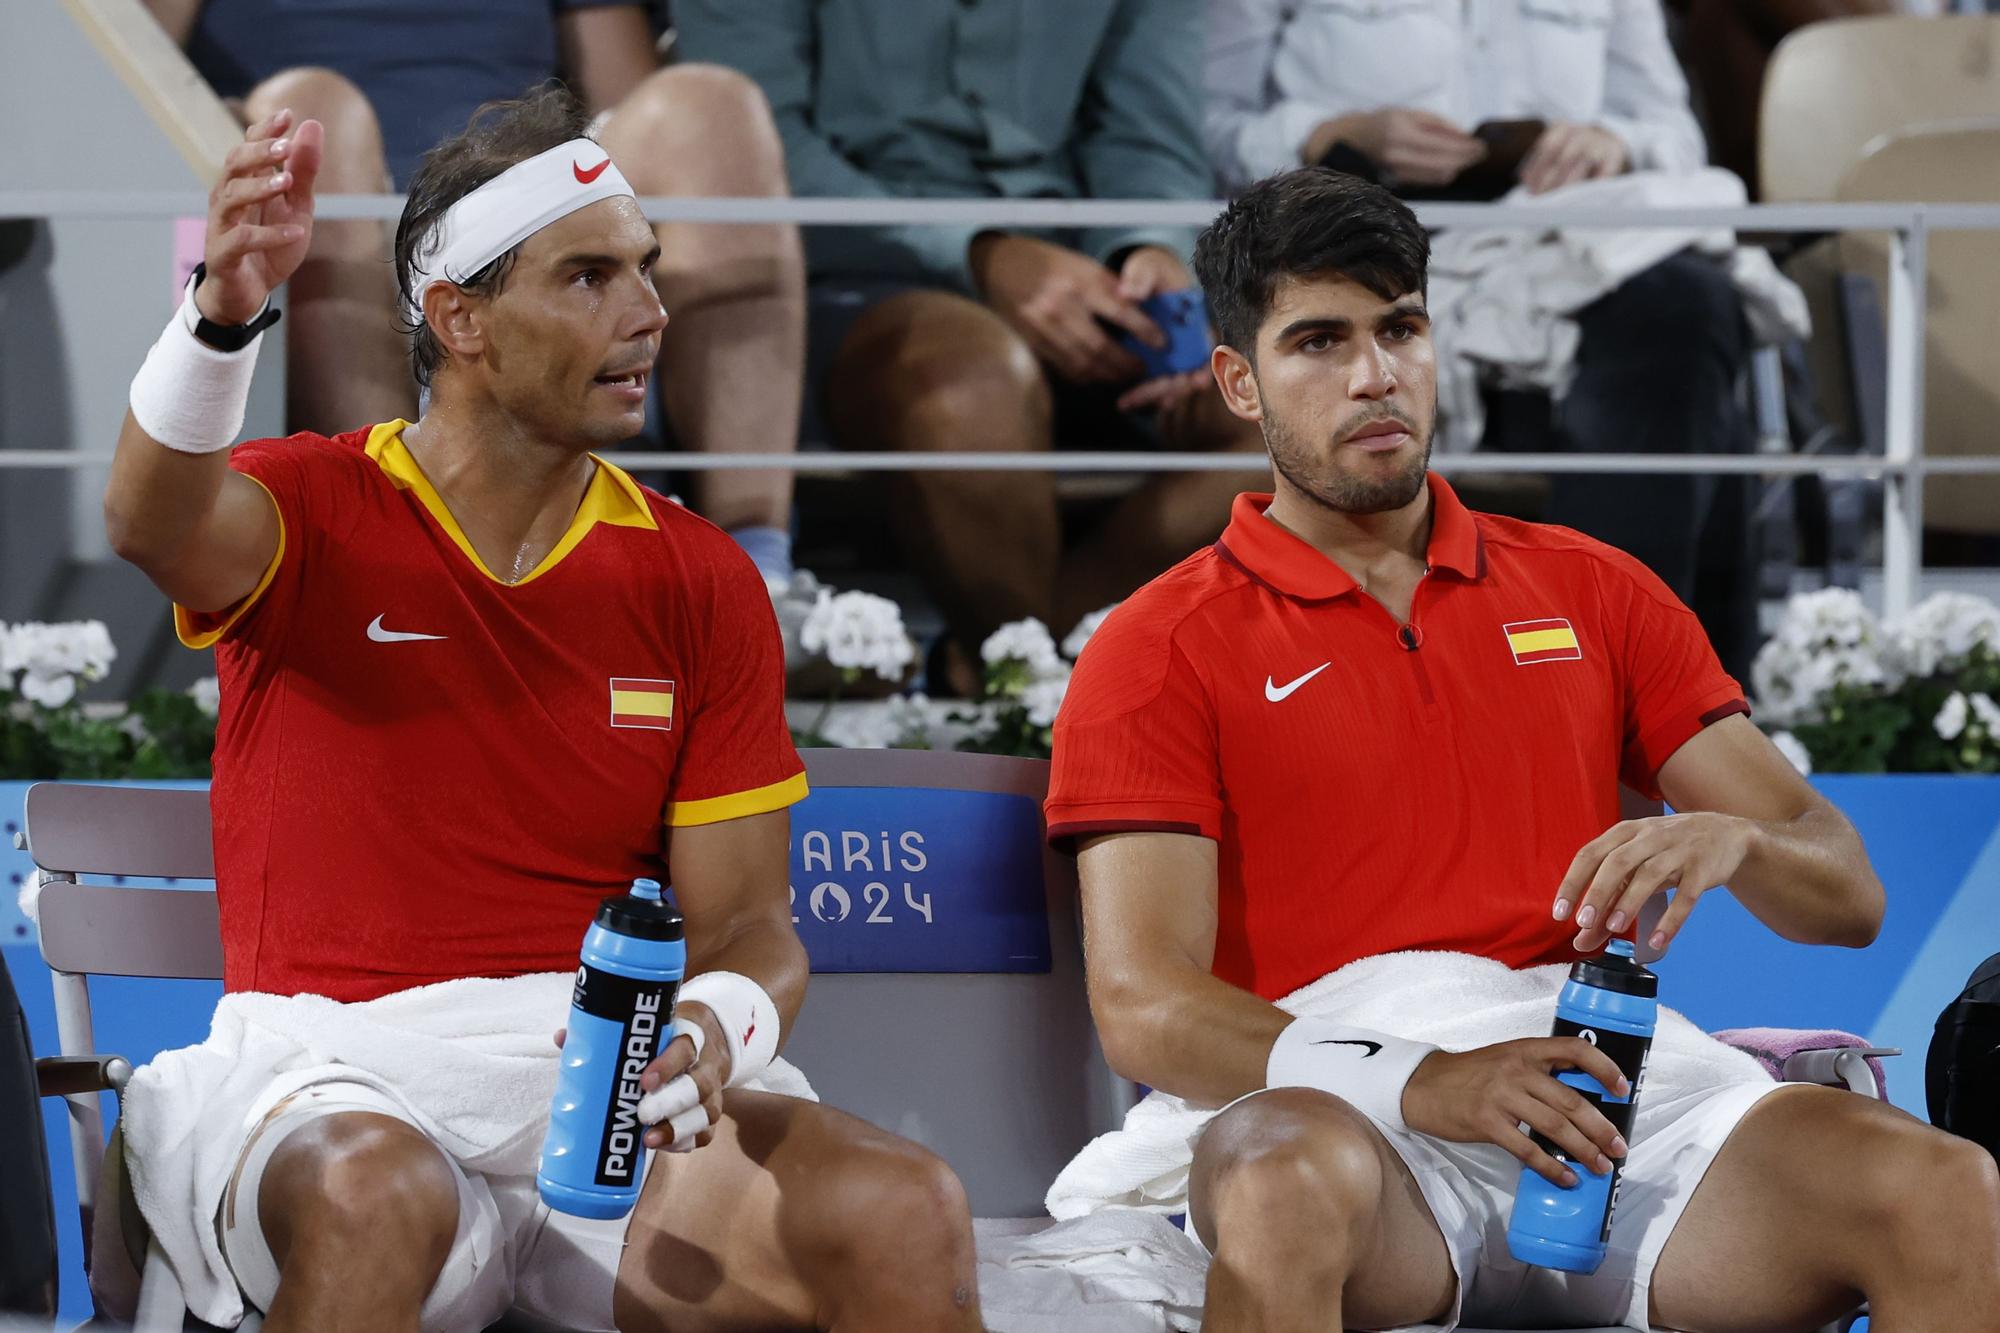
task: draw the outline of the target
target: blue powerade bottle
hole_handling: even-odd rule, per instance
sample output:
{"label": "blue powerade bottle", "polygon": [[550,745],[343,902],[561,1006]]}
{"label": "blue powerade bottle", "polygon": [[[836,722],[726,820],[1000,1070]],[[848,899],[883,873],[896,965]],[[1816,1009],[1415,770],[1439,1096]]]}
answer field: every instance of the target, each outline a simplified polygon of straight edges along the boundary
{"label": "blue powerade bottle", "polygon": [[[1631,1096],[1617,1099],[1589,1075],[1571,1069],[1556,1076],[1594,1103],[1631,1147],[1634,1113],[1657,1020],[1657,976],[1635,961],[1632,943],[1613,939],[1603,956],[1576,962],[1558,1000],[1552,1036],[1580,1036],[1612,1059],[1629,1081]],[[1523,1166],[1507,1233],[1510,1254],[1523,1263],[1580,1274],[1594,1273],[1604,1257],[1624,1161],[1614,1157],[1610,1174],[1598,1176],[1541,1135],[1531,1135],[1536,1145],[1573,1171],[1579,1182],[1566,1190]]]}
{"label": "blue powerade bottle", "polygon": [[604,899],[583,942],[555,1095],[537,1176],[539,1196],[553,1209],[585,1218],[617,1219],[630,1212],[640,1195],[646,1151],[636,1106],[643,1094],[639,1078],[671,1033],[675,997],[685,971],[684,921],[680,913],[664,899],[659,882],[642,878],[633,881],[630,893]]}

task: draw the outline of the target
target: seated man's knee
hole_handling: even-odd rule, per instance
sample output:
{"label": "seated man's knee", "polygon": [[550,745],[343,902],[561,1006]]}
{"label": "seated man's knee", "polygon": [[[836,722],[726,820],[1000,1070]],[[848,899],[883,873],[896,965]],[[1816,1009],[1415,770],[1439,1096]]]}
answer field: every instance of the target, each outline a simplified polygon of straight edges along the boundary
{"label": "seated man's knee", "polygon": [[962,1183],[948,1165],[920,1144],[871,1131],[826,1163],[827,1178],[814,1213],[821,1222],[813,1249],[857,1272],[878,1274],[888,1281],[917,1270],[971,1270],[973,1247],[969,1204]]}
{"label": "seated man's knee", "polygon": [[689,184],[724,172],[735,178],[774,178],[779,191],[784,187],[783,148],[763,90],[749,77],[719,64],[688,63],[669,66],[648,76],[621,101],[613,118],[617,143],[644,145],[639,151],[648,161],[621,162],[621,169],[650,176],[656,169]]}
{"label": "seated man's knee", "polygon": [[1846,1181],[1835,1187],[1858,1211],[1863,1233],[1890,1250],[1897,1262],[1925,1264],[1955,1253],[1974,1260],[2000,1284],[2000,1168],[1982,1146],[1866,1103],[1854,1109],[1852,1132],[1845,1137],[1850,1164]]}
{"label": "seated man's knee", "polygon": [[1642,335],[1650,347],[1671,346],[1684,350],[1699,346],[1712,346],[1737,354],[1747,345],[1741,298],[1725,264],[1710,256],[1684,250],[1631,277],[1587,311],[1585,318],[1586,333],[1591,322],[1614,318]]}
{"label": "seated man's knee", "polygon": [[1190,1184],[1190,1206],[1199,1235],[1213,1248],[1225,1233],[1264,1226],[1290,1232],[1306,1226],[1344,1228],[1373,1216],[1381,1203],[1386,1179],[1377,1146],[1378,1133],[1365,1116],[1337,1097],[1310,1088],[1273,1089],[1227,1109],[1210,1123],[1197,1146]]}
{"label": "seated man's knee", "polygon": [[373,192],[387,188],[388,176],[381,129],[374,110],[362,90],[336,71],[318,67],[298,67],[279,72],[257,85],[244,100],[245,115],[254,123],[282,109],[291,109],[294,125],[309,119],[320,121],[325,130],[324,158],[318,185],[320,191]]}
{"label": "seated man's knee", "polygon": [[385,1259],[407,1258],[433,1277],[450,1250],[458,1225],[458,1181],[442,1150],[411,1125],[382,1114],[345,1112],[322,1116],[294,1130],[273,1153],[263,1175],[258,1197],[260,1219],[272,1254],[282,1268],[287,1252],[298,1246],[332,1246],[347,1252],[362,1250]]}
{"label": "seated man's knee", "polygon": [[950,292],[925,290],[905,293],[879,303],[857,319],[830,368],[828,396],[833,416],[845,435],[872,434],[919,415],[928,429],[915,442],[918,447],[952,448],[956,428],[1019,422],[1044,429],[1052,411],[1048,383],[1028,345],[997,315],[977,303]]}

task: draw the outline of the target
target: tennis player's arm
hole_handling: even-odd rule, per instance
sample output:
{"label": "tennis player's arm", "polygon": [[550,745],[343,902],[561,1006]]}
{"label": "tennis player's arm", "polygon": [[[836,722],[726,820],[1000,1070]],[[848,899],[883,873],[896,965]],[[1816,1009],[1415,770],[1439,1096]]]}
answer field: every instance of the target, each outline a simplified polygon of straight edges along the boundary
{"label": "tennis player's arm", "polygon": [[642,6],[634,4],[607,4],[562,10],[558,19],[560,63],[568,82],[580,95],[591,115],[618,107],[633,90],[659,68],[652,32]]}
{"label": "tennis player's arm", "polygon": [[1087,973],[1091,1010],[1108,1063],[1122,1076],[1202,1105],[1220,1105],[1264,1086],[1271,1047],[1293,1017],[1259,997],[1211,975],[1217,933],[1217,845],[1212,839],[1190,834],[1135,832],[1092,837],[1081,842],[1079,857]]}
{"label": "tennis player's arm", "polygon": [[[1712,812],[1735,818],[1747,833],[1747,850],[1726,883],[1732,896],[1775,933],[1794,942],[1866,946],[1878,935],[1885,910],[1885,892],[1855,828],[1843,813],[1804,780],[1764,734],[1745,716],[1735,715],[1705,727],[1674,752],[1658,772],[1658,784],[1670,807],[1682,813]],[[1693,901],[1684,908],[1677,900],[1664,924],[1671,934]]]}
{"label": "tennis player's arm", "polygon": [[228,453],[190,454],[168,448],[145,434],[128,410],[120,435],[104,502],[107,535],[114,553],[138,567],[172,601],[194,612],[222,611],[252,594],[277,553],[281,526],[275,503],[262,486],[228,467]]}
{"label": "tennis player's arm", "polygon": [[792,924],[789,900],[789,810],[779,810],[706,824],[668,827],[667,860],[671,870],[674,895],[686,919],[687,973],[690,978],[709,971],[735,972],[759,984],[778,1010],[780,1042],[788,1037],[804,997],[808,973],[807,954]]}

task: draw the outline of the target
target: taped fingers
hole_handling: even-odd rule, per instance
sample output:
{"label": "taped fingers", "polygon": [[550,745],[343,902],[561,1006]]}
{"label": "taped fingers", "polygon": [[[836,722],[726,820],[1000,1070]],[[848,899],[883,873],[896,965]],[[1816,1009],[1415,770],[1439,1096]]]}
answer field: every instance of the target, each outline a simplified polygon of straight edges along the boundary
{"label": "taped fingers", "polygon": [[670,1120],[691,1108],[699,1106],[703,1100],[702,1092],[692,1075],[684,1072],[656,1090],[643,1096],[637,1105],[636,1112],[641,1123],[651,1126]]}
{"label": "taped fingers", "polygon": [[686,1152],[697,1146],[697,1139],[713,1127],[707,1107],[698,1105],[675,1116],[668,1122],[667,1130],[671,1137],[664,1150],[671,1152]]}

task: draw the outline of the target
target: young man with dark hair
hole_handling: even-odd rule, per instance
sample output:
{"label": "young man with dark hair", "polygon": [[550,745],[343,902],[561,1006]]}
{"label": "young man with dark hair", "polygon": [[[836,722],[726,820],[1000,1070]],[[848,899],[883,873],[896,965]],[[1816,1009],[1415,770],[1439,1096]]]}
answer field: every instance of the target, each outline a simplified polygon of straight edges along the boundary
{"label": "young man with dark hair", "polygon": [[[1639,1106],[1606,1259],[1591,1277],[1528,1268],[1509,1257],[1504,1233],[1522,1164],[1561,1184],[1608,1168],[1629,1146],[1601,1111],[1553,1076],[1572,1067],[1628,1092],[1616,1065],[1587,1041],[1546,1034],[1565,964],[1637,929],[1641,948],[1664,949],[1708,886],[1723,885],[1779,935],[1801,942],[1865,946],[1880,925],[1884,895],[1853,828],[1763,738],[1690,614],[1637,560],[1573,532],[1470,512],[1427,466],[1436,404],[1422,232],[1406,207],[1376,185],[1308,168],[1254,186],[1201,237],[1195,261],[1224,337],[1210,364],[1231,411],[1260,426],[1276,475],[1275,495],[1240,495],[1225,536],[1125,601],[1088,644],[1056,726],[1049,833],[1078,847],[1093,1010],[1110,1063],[1188,1119],[1186,1177],[1149,1158],[1149,1203],[1186,1205],[1191,1233],[1212,1252],[1204,1327],[1210,1333],[1512,1323],[1713,1329],[1816,1326],[1867,1298],[1881,1327],[2000,1330],[2000,1181],[1986,1155],[1870,1098],[1780,1084],[1673,1014],[1664,1014]],[[1619,822],[1620,780],[1682,813]],[[1664,919],[1637,925],[1647,900],[1672,888]]]}
{"label": "young man with dark hair", "polygon": [[[146,1214],[198,1316],[231,1325],[249,1303],[276,1329],[482,1329],[510,1309],[567,1329],[977,1329],[970,1218],[951,1171],[920,1148],[800,1096],[775,1051],[800,1009],[808,967],[786,905],[788,809],[807,789],[782,713],[782,654],[769,600],[752,564],[726,536],[592,453],[634,433],[667,318],[651,280],[661,248],[625,180],[564,93],[488,108],[419,169],[399,234],[397,274],[433,396],[421,421],[247,443],[231,452],[270,295],[307,253],[324,130],[283,110],[252,127],[213,193],[204,267],[137,378],[105,502],[112,546],[172,597],[184,642],[217,645],[223,704],[211,797],[227,991],[208,1042],[150,1064],[128,1090],[124,1124]],[[688,965],[671,1041],[643,1073],[646,1145],[660,1149],[630,1220],[584,1221],[538,1203],[533,1175],[579,943],[599,901],[640,876],[669,877],[686,921]]]}

